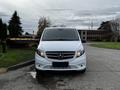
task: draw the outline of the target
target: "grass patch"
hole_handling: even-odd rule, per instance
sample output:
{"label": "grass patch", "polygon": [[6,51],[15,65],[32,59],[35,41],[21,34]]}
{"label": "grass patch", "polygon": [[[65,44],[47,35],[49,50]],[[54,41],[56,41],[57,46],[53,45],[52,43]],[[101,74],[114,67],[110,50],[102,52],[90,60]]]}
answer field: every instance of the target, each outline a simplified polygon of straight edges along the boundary
{"label": "grass patch", "polygon": [[92,46],[102,48],[115,49],[116,49],[120,50],[120,42],[98,42],[90,45]]}
{"label": "grass patch", "polygon": [[21,48],[23,49],[7,49],[7,53],[1,53],[1,47],[0,50],[0,68],[3,67],[8,67],[22,62],[30,60],[34,58],[34,54],[35,50],[33,48],[25,49]]}

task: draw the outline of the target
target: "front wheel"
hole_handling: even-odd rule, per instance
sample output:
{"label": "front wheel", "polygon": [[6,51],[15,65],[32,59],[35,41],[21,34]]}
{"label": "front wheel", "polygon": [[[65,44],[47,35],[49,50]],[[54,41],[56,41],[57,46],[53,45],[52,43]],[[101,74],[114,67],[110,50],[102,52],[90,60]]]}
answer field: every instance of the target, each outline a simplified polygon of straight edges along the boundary
{"label": "front wheel", "polygon": [[86,72],[86,68],[82,70],[81,73],[84,74]]}
{"label": "front wheel", "polygon": [[36,69],[36,76],[40,76],[40,70]]}

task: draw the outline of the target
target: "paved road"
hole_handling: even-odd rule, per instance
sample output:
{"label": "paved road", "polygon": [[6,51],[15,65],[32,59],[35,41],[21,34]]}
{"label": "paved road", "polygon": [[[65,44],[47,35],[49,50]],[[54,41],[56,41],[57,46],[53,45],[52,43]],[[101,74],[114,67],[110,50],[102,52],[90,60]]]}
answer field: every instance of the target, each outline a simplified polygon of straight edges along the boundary
{"label": "paved road", "polygon": [[87,54],[87,63],[88,67],[87,68],[87,72],[84,74],[74,72],[60,73],[54,73],[48,72],[50,73],[41,74],[41,75],[37,81],[35,75],[36,74],[34,70],[34,66],[32,65],[18,70],[9,72],[5,74],[0,75],[0,90],[120,90],[120,50],[104,49],[92,47],[85,45]]}

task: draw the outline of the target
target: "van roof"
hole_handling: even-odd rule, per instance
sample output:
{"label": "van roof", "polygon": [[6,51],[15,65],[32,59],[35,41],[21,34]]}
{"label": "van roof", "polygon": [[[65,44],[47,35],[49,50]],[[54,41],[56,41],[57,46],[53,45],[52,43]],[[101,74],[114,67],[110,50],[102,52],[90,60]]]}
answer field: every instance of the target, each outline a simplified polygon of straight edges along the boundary
{"label": "van roof", "polygon": [[44,29],[75,29],[77,28],[69,27],[48,27],[46,28]]}

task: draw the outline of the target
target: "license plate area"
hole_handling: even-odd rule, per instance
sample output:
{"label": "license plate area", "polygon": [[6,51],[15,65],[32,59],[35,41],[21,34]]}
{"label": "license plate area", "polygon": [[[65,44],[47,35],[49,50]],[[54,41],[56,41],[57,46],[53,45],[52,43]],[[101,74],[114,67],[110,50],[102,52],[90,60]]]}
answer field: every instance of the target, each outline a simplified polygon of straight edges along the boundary
{"label": "license plate area", "polygon": [[69,65],[69,63],[67,62],[53,62],[52,65],[54,67],[68,67]]}

